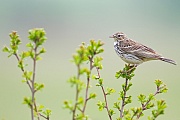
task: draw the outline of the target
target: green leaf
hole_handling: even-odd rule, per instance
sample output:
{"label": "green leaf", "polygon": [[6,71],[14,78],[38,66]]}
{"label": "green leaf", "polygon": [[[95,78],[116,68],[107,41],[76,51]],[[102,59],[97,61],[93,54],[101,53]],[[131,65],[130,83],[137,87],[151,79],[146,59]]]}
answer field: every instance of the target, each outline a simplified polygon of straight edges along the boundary
{"label": "green leaf", "polygon": [[98,101],[97,105],[99,109],[99,111],[102,111],[105,107],[105,102],[99,101]]}
{"label": "green leaf", "polygon": [[108,111],[110,116],[114,115],[115,114],[114,110],[111,109]]}
{"label": "green leaf", "polygon": [[97,95],[94,93],[90,93],[89,98],[91,99],[95,99]]}
{"label": "green leaf", "polygon": [[157,109],[153,110],[152,112],[153,118],[156,118],[160,115],[164,114],[164,111],[167,106],[165,101],[163,100],[158,100],[157,103]]}
{"label": "green leaf", "polygon": [[132,84],[133,83],[129,82],[126,88],[126,91],[128,91],[132,85]]}
{"label": "green leaf", "polygon": [[78,80],[76,76],[71,77],[68,81],[68,82],[72,84],[70,85],[73,86],[77,84],[79,80]]}
{"label": "green leaf", "polygon": [[44,108],[44,106],[43,105],[39,105],[38,107],[37,105],[37,110],[38,112],[42,112]]}
{"label": "green leaf", "polygon": [[102,69],[102,66],[101,61],[104,59],[102,57],[96,56],[93,61],[93,66],[98,67],[96,68]]}
{"label": "green leaf", "polygon": [[80,113],[81,114],[77,114],[75,117],[75,120],[88,120],[88,116],[84,114]]}
{"label": "green leaf", "polygon": [[155,99],[154,94],[149,94],[148,98],[150,101]]}
{"label": "green leaf", "polygon": [[84,98],[83,97],[79,97],[78,100],[78,102],[76,103],[80,104],[84,104]]}
{"label": "green leaf", "polygon": [[131,115],[129,111],[129,110],[124,109],[124,113],[123,111],[124,115],[124,118],[127,120],[131,120]]}
{"label": "green leaf", "polygon": [[131,80],[134,75],[134,73],[133,73],[135,70],[135,68],[132,69],[132,66],[125,64],[125,68],[124,66],[123,70],[118,70],[120,71],[116,72],[115,76],[117,79],[121,77],[126,79]]}
{"label": "green leaf", "polygon": [[38,91],[43,89],[44,88],[44,84],[34,83],[35,90]]}
{"label": "green leaf", "polygon": [[131,111],[132,111],[134,116],[135,116],[139,113],[138,112],[136,107],[132,108],[131,107]]}
{"label": "green leaf", "polygon": [[118,72],[116,72],[115,76],[117,79],[120,78],[121,75],[119,70]]}
{"label": "green leaf", "polygon": [[120,91],[119,93],[120,97],[119,96],[118,100],[122,100],[125,96],[124,95],[124,91]]}
{"label": "green leaf", "polygon": [[27,104],[29,108],[30,107],[32,106],[32,99],[27,97],[24,97],[23,104]]}
{"label": "green leaf", "polygon": [[28,38],[38,46],[42,45],[46,40],[47,38],[45,36],[46,34],[43,28],[37,28],[29,30],[29,34]]}
{"label": "green leaf", "polygon": [[124,105],[125,103],[125,105],[131,103],[132,101],[132,96],[127,96],[129,97],[126,97]]}
{"label": "green leaf", "polygon": [[82,68],[84,69],[80,69],[80,74],[82,74],[86,73],[87,77],[91,76],[90,75],[90,70],[87,68]]}
{"label": "green leaf", "polygon": [[31,80],[31,79],[33,72],[31,71],[25,71],[23,75],[24,78],[26,78],[26,80]]}
{"label": "green leaf", "polygon": [[46,52],[45,48],[42,48],[39,52],[39,54],[45,53]]}
{"label": "green leaf", "polygon": [[10,35],[9,35],[11,39],[10,42],[10,48],[9,48],[5,46],[2,50],[4,52],[5,52],[9,53],[8,57],[12,56],[13,54],[17,54],[19,46],[21,43],[20,39],[19,38],[19,34],[18,36],[17,32],[13,31],[15,32],[10,33]]}
{"label": "green leaf", "polygon": [[99,54],[104,52],[104,50],[105,49],[101,48],[99,50],[98,49],[96,53]]}
{"label": "green leaf", "polygon": [[160,80],[155,80],[155,83],[157,87],[157,93],[166,93],[168,90],[167,86]]}
{"label": "green leaf", "polygon": [[163,86],[160,90],[160,93],[167,93],[168,89],[168,88],[165,87],[167,86]]}
{"label": "green leaf", "polygon": [[95,85],[97,86],[103,86],[103,79],[101,78],[98,79],[98,84]]}
{"label": "green leaf", "polygon": [[149,109],[155,106],[154,103],[150,102],[146,105],[146,109]]}
{"label": "green leaf", "polygon": [[94,80],[98,80],[99,78],[99,76],[98,75],[94,75],[94,74],[90,77]]}
{"label": "green leaf", "polygon": [[30,56],[30,55],[29,51],[25,52],[26,51],[22,52],[20,56],[21,56],[21,59],[23,59]]}
{"label": "green leaf", "polygon": [[157,87],[161,87],[159,86],[162,85],[164,83],[160,80],[155,80],[155,85],[156,83]]}
{"label": "green leaf", "polygon": [[117,91],[114,90],[116,89],[111,88],[107,88],[107,92],[106,95],[109,95]]}
{"label": "green leaf", "polygon": [[30,56],[33,60],[35,56],[35,53],[32,51],[29,51]]}
{"label": "green leaf", "polygon": [[52,113],[53,112],[49,109],[45,109],[47,110],[43,111],[43,114],[47,116],[45,117],[48,117],[49,119],[49,117]]}
{"label": "green leaf", "polygon": [[24,68],[24,61],[22,59],[18,61],[18,67],[22,69]]}
{"label": "green leaf", "polygon": [[161,110],[161,109],[164,110],[167,106],[165,101],[163,100],[158,100],[157,103],[158,109]]}
{"label": "green leaf", "polygon": [[68,100],[64,101],[64,105],[63,108],[70,109],[68,110],[73,111],[73,106],[72,101],[66,101]]}
{"label": "green leaf", "polygon": [[42,60],[43,59],[39,56],[36,57],[37,62],[38,60]]}
{"label": "green leaf", "polygon": [[22,80],[22,84],[23,83],[27,82],[27,80]]}
{"label": "green leaf", "polygon": [[142,94],[141,93],[138,97],[138,100],[142,103],[140,104],[144,104],[147,100],[146,101],[146,96]]}
{"label": "green leaf", "polygon": [[9,48],[5,46],[2,50],[3,52],[7,52],[10,53],[10,49]]}
{"label": "green leaf", "polygon": [[118,109],[119,111],[120,109],[120,102],[115,102],[113,107]]}
{"label": "green leaf", "polygon": [[156,119],[150,116],[148,116],[148,120],[154,120]]}
{"label": "green leaf", "polygon": [[123,119],[119,117],[117,118],[115,119],[117,120],[121,120]]}
{"label": "green leaf", "polygon": [[73,85],[78,85],[78,90],[81,91],[84,87],[85,89],[85,83],[82,81],[76,78],[78,77],[74,76],[72,77],[67,81],[71,84],[71,87],[75,86]]}
{"label": "green leaf", "polygon": [[26,44],[26,47],[33,48],[35,46],[30,42]]}

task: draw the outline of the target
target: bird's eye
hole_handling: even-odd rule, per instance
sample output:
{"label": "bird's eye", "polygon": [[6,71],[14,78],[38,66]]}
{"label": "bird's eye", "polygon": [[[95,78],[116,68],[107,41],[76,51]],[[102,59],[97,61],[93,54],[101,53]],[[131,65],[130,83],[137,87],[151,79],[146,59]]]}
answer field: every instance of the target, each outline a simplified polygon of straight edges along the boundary
{"label": "bird's eye", "polygon": [[116,36],[119,38],[122,36],[119,34]]}

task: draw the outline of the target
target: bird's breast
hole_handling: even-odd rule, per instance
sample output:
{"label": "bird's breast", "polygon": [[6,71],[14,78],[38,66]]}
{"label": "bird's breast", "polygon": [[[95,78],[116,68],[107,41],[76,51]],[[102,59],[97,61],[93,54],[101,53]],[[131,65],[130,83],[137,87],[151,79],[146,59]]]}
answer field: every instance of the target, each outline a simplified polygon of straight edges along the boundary
{"label": "bird's breast", "polygon": [[122,58],[123,57],[123,53],[124,53],[120,47],[118,42],[114,42],[114,49],[118,56]]}
{"label": "bird's breast", "polygon": [[127,53],[120,48],[120,43],[116,42],[114,42],[114,48],[118,56],[124,61],[131,64],[140,64],[144,61],[143,60],[134,55]]}

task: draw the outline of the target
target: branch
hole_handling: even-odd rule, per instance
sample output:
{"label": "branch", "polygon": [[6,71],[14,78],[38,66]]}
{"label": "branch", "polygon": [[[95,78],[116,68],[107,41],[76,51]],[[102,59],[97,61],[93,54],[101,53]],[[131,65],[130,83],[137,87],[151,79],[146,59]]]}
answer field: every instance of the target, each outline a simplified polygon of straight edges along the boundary
{"label": "branch", "polygon": [[88,92],[89,88],[90,78],[88,76],[87,81],[86,89],[85,96],[85,101],[84,106],[82,110],[83,115],[84,114],[86,107],[88,99],[89,100],[88,96]]}
{"label": "branch", "polygon": [[[78,91],[79,86],[80,85],[76,84],[76,92],[75,103],[73,111],[72,109],[73,115],[72,116],[72,120],[77,120],[75,119],[76,113],[76,109],[78,104],[79,90]],[[81,78],[80,77],[80,65],[78,63],[77,68],[78,69],[77,72],[78,72],[77,75],[77,79]]]}
{"label": "branch", "polygon": [[[36,62],[37,54],[37,45],[35,41],[35,45],[36,45],[34,49],[34,53],[35,55],[33,59],[33,70],[32,83],[32,93],[31,91],[32,97],[31,95],[32,99],[32,104],[34,104],[35,109],[36,108],[35,97],[35,89],[34,85],[35,83],[36,69],[36,64],[37,60]],[[38,118],[38,120],[40,120],[39,115],[40,114],[37,114]],[[31,111],[32,113],[34,108],[31,108]],[[38,111],[37,110],[37,112],[38,112]],[[33,117],[33,119],[34,119],[34,118]]]}
{"label": "branch", "polygon": [[[86,86],[85,99],[84,108],[83,106],[82,113],[84,114],[87,104],[88,99],[89,101],[88,94],[90,81],[90,76],[87,76],[87,82]],[[89,57],[90,64],[89,68],[90,66],[90,74],[94,66],[93,65],[93,59],[92,61],[93,57]]]}
{"label": "branch", "polygon": [[37,107],[35,101],[34,102],[34,108],[37,114],[37,116],[38,120],[40,120],[40,116],[39,118],[40,113],[38,113]]}
{"label": "branch", "polygon": [[[141,112],[137,115],[137,119],[139,119],[143,113],[143,111],[147,110],[147,108],[146,108],[149,103],[151,100],[150,99],[144,104],[142,104],[142,112]],[[160,90],[161,88],[157,86],[157,89],[153,96],[155,97],[156,95],[160,93]]]}
{"label": "branch", "polygon": [[40,116],[48,120],[49,120],[49,116],[47,116],[47,117],[43,115],[40,113],[39,114]]}
{"label": "branch", "polygon": [[[110,120],[112,120],[112,117],[109,113],[108,103],[107,98],[107,94],[106,94],[103,86],[101,84],[101,88],[103,93],[105,104],[105,108],[108,114]],[[100,79],[101,78],[99,70],[100,69],[96,67],[96,68],[98,75],[98,79]]]}
{"label": "branch", "polygon": [[[9,57],[12,55],[14,55],[16,58],[18,62],[18,66],[21,70],[23,73],[23,77],[24,77],[26,82],[28,85],[31,92],[31,98],[26,98],[24,99],[24,103],[28,105],[30,107],[31,111],[31,120],[34,120],[35,118],[35,112],[37,112],[37,119],[40,120],[40,117],[38,112],[42,112],[38,110],[35,102],[35,98],[36,86],[34,85],[39,85],[35,83],[36,69],[36,63],[38,59],[40,53],[45,53],[45,49],[43,47],[37,54],[38,47],[44,43],[47,38],[45,37],[45,33],[46,34],[44,30],[40,28],[38,28],[36,29],[29,30],[29,34],[28,38],[32,41],[30,42],[25,46],[28,48],[30,48],[30,50],[23,52],[21,52],[23,53],[18,55],[18,50],[20,43],[21,45],[21,40],[19,39],[19,35],[17,35],[17,32],[13,32],[9,35],[11,39],[10,48],[6,47],[3,48],[3,52],[8,52],[9,54],[8,58]],[[28,57],[31,57],[32,61],[33,59],[32,72],[29,72],[25,70],[25,68],[24,59]],[[37,87],[38,90],[44,86],[42,85],[41,85]]]}
{"label": "branch", "polygon": [[[29,82],[29,79],[28,81],[26,77],[26,82],[28,85],[32,93],[32,88]],[[19,56],[16,54],[14,54],[18,61],[19,63],[20,61]],[[23,73],[25,72],[24,67],[22,67],[21,70]]]}
{"label": "branch", "polygon": [[[29,80],[27,80],[27,78],[26,78],[26,82],[28,85],[30,89],[32,94],[33,93],[33,90],[34,89],[33,86],[34,86],[32,82],[32,86],[30,85]],[[33,111],[33,100],[32,100],[32,105],[30,107],[31,108],[31,119],[34,120],[34,111]],[[14,54],[15,55],[19,63],[20,62],[19,56],[17,55],[17,53]],[[22,70],[23,74],[25,73],[25,71],[23,66],[21,67],[21,70]],[[34,99],[34,98],[33,98]]]}
{"label": "branch", "polygon": [[125,85],[123,90],[124,94],[123,96],[125,97],[122,98],[122,102],[120,112],[120,118],[123,118],[123,114],[125,103],[126,94],[127,90],[126,90],[128,83],[128,79],[126,77]]}

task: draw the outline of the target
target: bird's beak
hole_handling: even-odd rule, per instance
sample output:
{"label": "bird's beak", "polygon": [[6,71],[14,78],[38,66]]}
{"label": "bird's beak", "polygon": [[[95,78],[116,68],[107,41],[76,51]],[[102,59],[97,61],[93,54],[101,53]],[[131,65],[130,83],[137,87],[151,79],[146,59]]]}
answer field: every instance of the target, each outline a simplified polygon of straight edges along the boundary
{"label": "bird's beak", "polygon": [[112,36],[109,36],[109,38],[114,38],[113,34]]}

